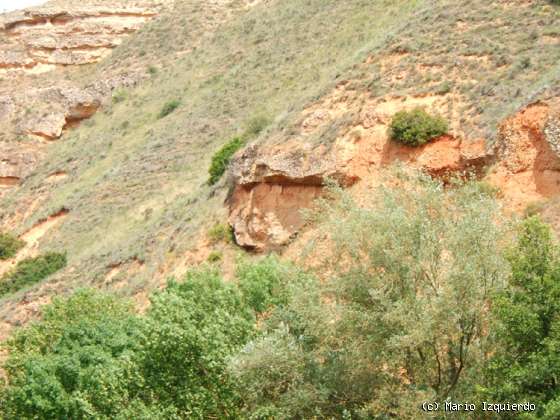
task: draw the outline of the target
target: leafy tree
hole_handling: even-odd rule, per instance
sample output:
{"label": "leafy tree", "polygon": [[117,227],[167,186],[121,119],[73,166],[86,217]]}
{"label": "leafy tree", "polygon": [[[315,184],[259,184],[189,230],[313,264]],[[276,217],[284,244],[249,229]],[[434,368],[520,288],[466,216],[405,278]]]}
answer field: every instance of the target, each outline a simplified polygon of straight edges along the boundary
{"label": "leafy tree", "polygon": [[390,135],[392,139],[410,146],[420,146],[435,138],[447,133],[448,129],[448,124],[442,117],[429,115],[423,108],[416,108],[410,111],[401,111],[396,113],[393,117],[390,127]]}
{"label": "leafy tree", "polygon": [[331,187],[332,199],[324,199],[316,213],[322,234],[328,233],[333,252],[322,255],[326,263],[323,273],[332,281],[310,287],[301,282],[297,293],[289,293],[289,303],[274,310],[267,320],[265,334],[249,344],[232,361],[231,368],[242,385],[246,413],[255,418],[309,418],[318,417],[351,418],[418,418],[418,407],[423,400],[457,398],[469,395],[480,373],[489,344],[485,333],[488,321],[490,298],[504,286],[509,268],[501,252],[506,225],[500,221],[499,210],[493,199],[472,182],[447,190],[438,182],[422,176],[408,179],[407,186],[394,187],[396,180],[381,188],[371,208],[361,208],[342,190]]}
{"label": "leafy tree", "polygon": [[9,357],[4,367],[9,380],[1,395],[2,417],[8,419],[118,418],[123,408],[131,402],[133,396],[143,384],[133,361],[133,355],[138,346],[141,322],[133,315],[131,306],[112,296],[89,290],[81,290],[69,299],[55,299],[52,305],[47,307],[42,320],[18,331],[6,344]]}
{"label": "leafy tree", "polygon": [[252,263],[242,262],[238,265],[236,275],[240,289],[249,306],[254,309],[257,313],[261,313],[274,306],[281,305],[287,303],[286,282],[294,276],[294,272],[296,268],[281,262],[275,257],[269,256],[256,263]]}
{"label": "leafy tree", "polygon": [[68,299],[56,299],[45,311],[43,319],[18,331],[6,344],[10,356],[4,365],[8,382],[0,391],[0,414],[6,419],[178,419],[237,418],[238,397],[236,384],[226,370],[228,358],[253,336],[255,321],[253,311],[246,305],[236,285],[224,283],[215,270],[202,269],[188,273],[183,283],[171,282],[167,288],[153,297],[152,305],[145,316],[135,315],[129,303],[113,296],[89,290],[80,291]]}
{"label": "leafy tree", "polygon": [[164,291],[154,296],[147,318],[144,341],[138,358],[145,382],[150,387],[145,399],[151,404],[164,408],[172,408],[178,418],[236,418],[236,408],[238,400],[235,384],[228,375],[226,369],[228,357],[250,339],[254,328],[254,316],[252,311],[246,307],[238,290],[234,285],[224,283],[216,271],[207,269],[189,272],[182,283],[171,282]]}
{"label": "leafy tree", "polygon": [[527,219],[521,226],[516,246],[508,256],[512,267],[511,288],[499,295],[494,304],[493,311],[497,319],[494,327],[496,344],[496,351],[490,362],[487,372],[488,386],[482,389],[482,395],[495,401],[528,401],[537,405],[537,411],[531,418],[556,419],[560,417],[560,385],[558,381],[560,370],[560,262],[557,245],[553,241],[549,227],[534,216]]}

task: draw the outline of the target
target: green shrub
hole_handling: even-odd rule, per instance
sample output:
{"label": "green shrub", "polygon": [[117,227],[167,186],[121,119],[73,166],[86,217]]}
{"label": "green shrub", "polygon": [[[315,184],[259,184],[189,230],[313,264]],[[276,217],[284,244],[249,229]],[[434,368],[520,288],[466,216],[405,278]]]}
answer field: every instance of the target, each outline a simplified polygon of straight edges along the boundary
{"label": "green shrub", "polygon": [[213,227],[209,229],[208,234],[210,241],[214,244],[220,242],[230,243],[234,241],[233,234],[233,229],[229,225],[221,223],[216,223]]}
{"label": "green shrub", "polygon": [[223,252],[215,250],[214,250],[208,255],[207,260],[210,263],[216,263],[222,260],[223,258]]}
{"label": "green shrub", "polygon": [[437,137],[447,133],[448,129],[448,124],[444,119],[438,116],[433,116],[429,114],[422,108],[417,108],[410,111],[401,111],[396,113],[393,117],[390,127],[390,137],[394,140],[410,146],[420,146]]}
{"label": "green shrub", "polygon": [[19,250],[23,247],[25,243],[14,236],[8,233],[0,232],[0,260],[5,260],[14,257]]}
{"label": "green shrub", "polygon": [[252,119],[248,122],[247,127],[243,134],[232,139],[214,154],[209,171],[210,177],[208,183],[212,185],[219,181],[226,170],[231,158],[237,151],[243,147],[248,140],[259,135],[270,122],[268,118],[263,116],[259,116]]}
{"label": "green shrub", "polygon": [[235,383],[226,372],[228,358],[253,336],[255,319],[253,313],[245,304],[236,286],[223,281],[216,270],[201,269],[189,272],[182,283],[171,282],[165,291],[155,295],[147,317],[148,322],[139,359],[145,383],[149,386],[145,399],[162,407],[172,407],[176,415],[168,418],[218,419],[236,418],[236,408],[239,404]]}
{"label": "green shrub", "polygon": [[139,344],[140,319],[134,315],[133,306],[115,297],[92,290],[83,290],[66,299],[54,299],[53,303],[46,307],[40,322],[33,323],[17,331],[7,343],[9,358],[4,366],[8,379],[7,386],[2,390],[0,402],[2,418],[22,419],[123,418],[122,412],[132,400],[136,390],[142,386],[137,367],[131,363],[131,356]]}
{"label": "green shrub", "polygon": [[225,172],[230,161],[233,155],[240,149],[244,146],[245,140],[239,137],[235,137],[216,152],[212,158],[211,165],[209,169],[209,173],[210,177],[208,183],[212,185],[219,181],[221,177]]}
{"label": "green shrub", "polygon": [[19,262],[14,269],[4,274],[0,280],[0,296],[15,292],[23,288],[39,282],[59,270],[65,267],[67,262],[66,254],[56,253],[48,253],[38,257],[25,259]]}
{"label": "green shrub", "polygon": [[161,119],[167,116],[177,109],[180,106],[181,102],[180,100],[174,99],[176,100],[172,100],[165,103],[160,112],[158,117]]}

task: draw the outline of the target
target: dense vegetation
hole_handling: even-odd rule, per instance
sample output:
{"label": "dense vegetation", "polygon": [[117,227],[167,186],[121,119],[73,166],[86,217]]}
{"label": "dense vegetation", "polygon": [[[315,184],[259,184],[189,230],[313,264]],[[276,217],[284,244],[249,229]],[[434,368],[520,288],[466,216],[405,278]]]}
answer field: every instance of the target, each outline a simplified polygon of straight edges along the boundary
{"label": "dense vegetation", "polygon": [[392,139],[410,146],[420,146],[435,138],[447,133],[448,129],[448,123],[441,117],[431,115],[421,108],[416,108],[410,111],[401,111],[396,113],[393,117],[390,127],[390,135]]}
{"label": "dense vegetation", "polygon": [[20,240],[14,236],[8,233],[0,232],[0,260],[6,260],[15,256],[19,249],[23,247],[24,242]]}
{"label": "dense vegetation", "polygon": [[556,381],[559,370],[560,254],[547,226],[532,216],[513,230],[490,194],[476,182],[459,183],[451,189],[422,176],[418,178],[399,173],[398,177],[408,177],[407,187],[381,188],[373,207],[361,208],[342,190],[333,186],[312,215],[329,237],[336,252],[321,251],[322,263],[312,274],[270,256],[257,262],[239,261],[235,282],[225,283],[215,269],[202,267],[189,272],[181,282],[170,281],[166,289],[155,294],[146,315],[136,315],[126,300],[86,289],[47,307],[42,320],[19,330],[6,344],[10,354],[5,364],[7,381],[0,394],[4,418],[149,418],[170,419],[193,418],[356,418],[422,418],[422,401],[458,401],[533,402],[538,408],[526,418],[558,418],[560,391]]}
{"label": "dense vegetation", "polygon": [[65,267],[67,263],[67,259],[66,254],[51,252],[37,257],[25,259],[21,261],[11,270],[5,273],[0,279],[0,297],[17,291],[31,285],[35,284],[61,269]]}

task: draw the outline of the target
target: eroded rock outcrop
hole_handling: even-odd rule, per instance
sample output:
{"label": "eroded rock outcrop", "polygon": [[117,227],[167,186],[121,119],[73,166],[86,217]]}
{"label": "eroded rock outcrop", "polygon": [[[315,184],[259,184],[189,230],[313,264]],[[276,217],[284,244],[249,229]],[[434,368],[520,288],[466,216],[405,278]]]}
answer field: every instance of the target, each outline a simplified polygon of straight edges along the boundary
{"label": "eroded rock outcrop", "polygon": [[[231,172],[235,186],[229,202],[230,221],[239,245],[253,250],[262,251],[276,248],[286,244],[303,226],[301,210],[309,207],[321,193],[323,183],[328,178],[333,178],[343,185],[350,186],[360,181],[373,185],[380,180],[383,168],[397,162],[425,170],[435,176],[445,177],[449,174],[480,169],[490,158],[484,140],[466,141],[452,135],[447,135],[419,148],[407,147],[389,140],[388,127],[393,114],[399,110],[424,105],[436,107],[442,100],[437,95],[414,98],[381,98],[359,102],[358,117],[349,125],[341,127],[338,137],[332,142],[313,142],[308,140],[315,132],[343,115],[353,101],[343,94],[343,89],[337,88],[334,98],[327,98],[323,103],[308,110],[301,123],[300,130],[292,140],[261,146],[250,146],[235,159]],[[336,96],[344,97],[345,101],[338,100]]]}
{"label": "eroded rock outcrop", "polygon": [[49,5],[0,15],[0,32],[4,38],[0,46],[0,72],[7,73],[13,72],[40,73],[52,70],[59,66],[79,65],[94,63],[106,56],[122,42],[123,37],[138,30],[145,22],[157,15],[157,10],[148,3],[135,7],[128,6],[123,2],[114,2],[114,4],[95,6],[78,6],[74,4],[65,6]]}
{"label": "eroded rock outcrop", "polygon": [[560,158],[557,151],[557,136],[556,132],[558,100],[535,102],[504,121],[500,126],[496,146],[496,161],[486,178],[488,182],[498,187],[501,191],[506,208],[515,212],[522,212],[529,204],[560,195]]}
{"label": "eroded rock outcrop", "polygon": [[0,142],[0,198],[6,190],[19,184],[23,178],[25,178],[35,166],[40,157],[40,149],[32,144],[23,145],[10,143]]}
{"label": "eroded rock outcrop", "polygon": [[233,227],[237,243],[246,248],[261,251],[278,247],[287,243],[290,239],[302,226],[304,222],[300,210],[311,206],[314,200],[320,195],[325,178],[332,178],[348,186],[357,180],[337,168],[336,156],[329,148],[322,146],[314,148],[294,142],[289,142],[279,146],[260,149],[256,146],[249,146],[235,161],[232,171],[236,185],[230,199],[230,222]]}

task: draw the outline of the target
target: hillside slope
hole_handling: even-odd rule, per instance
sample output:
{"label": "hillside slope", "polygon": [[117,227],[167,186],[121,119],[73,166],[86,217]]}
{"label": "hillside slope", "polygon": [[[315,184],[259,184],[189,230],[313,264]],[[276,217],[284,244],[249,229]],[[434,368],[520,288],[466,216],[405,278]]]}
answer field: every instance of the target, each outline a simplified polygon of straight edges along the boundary
{"label": "hillside slope", "polygon": [[[241,246],[257,247],[239,233],[254,221],[245,196],[233,193],[233,207],[224,204],[233,185],[225,179],[213,187],[207,184],[211,154],[261,116],[272,122],[239,158],[245,167],[270,170],[266,175],[233,171],[233,182],[251,188],[262,182],[294,190],[286,209],[288,221],[316,193],[299,195],[301,188],[317,189],[327,175],[341,175],[351,183],[370,178],[369,148],[347,147],[362,138],[376,139],[385,134],[387,120],[394,112],[416,105],[426,105],[450,119],[453,140],[479,145],[473,160],[487,155],[480,141],[493,145],[500,121],[528,104],[557,96],[560,56],[559,10],[544,1],[407,1],[265,0],[256,2],[234,1],[177,1],[132,36],[126,39],[105,60],[70,73],[69,79],[83,87],[107,75],[135,74],[133,82],[112,86],[100,100],[100,111],[43,148],[31,171],[22,171],[20,186],[1,198],[0,226],[29,239],[26,255],[52,250],[68,253],[68,266],[43,283],[3,299],[0,314],[7,326],[27,320],[50,296],[88,285],[136,297],[142,306],[148,291],[161,286],[166,277],[206,258],[211,250],[205,235],[209,228],[230,218]],[[275,212],[278,202],[269,184],[256,197],[269,197]],[[298,231],[281,231],[276,246],[286,245]],[[160,111],[171,102],[181,105],[166,116]],[[265,229],[264,249],[273,234]],[[20,142],[35,141],[19,135]],[[26,79],[29,87],[35,85],[34,79]],[[4,138],[11,145],[16,138]]]}

